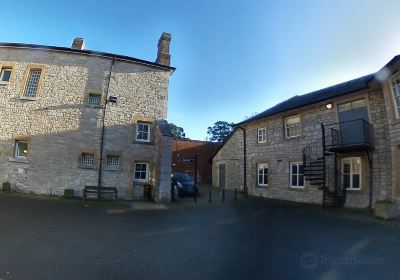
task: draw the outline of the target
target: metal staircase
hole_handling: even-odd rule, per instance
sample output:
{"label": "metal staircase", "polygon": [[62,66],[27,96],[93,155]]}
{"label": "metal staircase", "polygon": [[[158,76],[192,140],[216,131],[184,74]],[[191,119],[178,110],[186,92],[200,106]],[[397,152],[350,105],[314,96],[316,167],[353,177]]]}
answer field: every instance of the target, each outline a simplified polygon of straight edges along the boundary
{"label": "metal staircase", "polygon": [[336,154],[326,149],[325,140],[324,126],[321,125],[323,134],[322,141],[315,142],[308,145],[303,149],[303,172],[306,181],[309,181],[311,186],[318,186],[318,189],[323,191],[323,206],[340,207],[344,206],[346,195],[345,190],[337,183],[340,175],[336,165]]}

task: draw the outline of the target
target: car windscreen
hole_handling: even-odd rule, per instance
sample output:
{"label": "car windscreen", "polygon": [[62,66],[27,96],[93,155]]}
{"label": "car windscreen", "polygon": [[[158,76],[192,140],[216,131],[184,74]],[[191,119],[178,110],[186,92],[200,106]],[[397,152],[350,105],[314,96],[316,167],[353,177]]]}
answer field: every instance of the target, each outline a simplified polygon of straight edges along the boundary
{"label": "car windscreen", "polygon": [[175,174],[175,176],[176,180],[185,182],[189,181],[193,181],[193,180],[189,175],[185,174]]}

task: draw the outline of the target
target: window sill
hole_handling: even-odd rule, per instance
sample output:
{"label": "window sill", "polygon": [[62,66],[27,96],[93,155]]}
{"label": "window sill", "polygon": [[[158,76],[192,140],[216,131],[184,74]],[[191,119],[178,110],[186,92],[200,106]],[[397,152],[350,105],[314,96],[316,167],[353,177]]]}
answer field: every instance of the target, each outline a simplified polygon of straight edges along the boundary
{"label": "window sill", "polygon": [[289,189],[296,190],[303,190],[306,188],[303,186],[289,186]]}
{"label": "window sill", "polygon": [[20,96],[20,100],[32,101],[36,101],[36,97],[30,97]]}
{"label": "window sill", "polygon": [[7,159],[11,162],[21,163],[28,164],[30,163],[30,160],[26,158],[20,158],[10,157]]}
{"label": "window sill", "polygon": [[303,135],[299,135],[297,136],[293,136],[289,137],[285,136],[284,139],[287,140],[298,139],[303,137]]}
{"label": "window sill", "polygon": [[136,140],[135,139],[134,144],[141,144],[150,145],[154,145],[154,142],[148,141],[144,141]]}
{"label": "window sill", "polygon": [[139,184],[149,184],[149,183],[148,179],[147,181],[144,181],[134,180],[134,183]]}
{"label": "window sill", "polygon": [[101,105],[87,104],[86,104],[85,103],[85,107],[97,109],[101,109],[105,106]]}
{"label": "window sill", "polygon": [[347,192],[348,191],[353,192],[357,192],[361,191],[361,187],[360,189],[351,188],[347,188],[346,191]]}
{"label": "window sill", "polygon": [[96,165],[90,165],[92,166],[86,165],[78,165],[78,168],[83,169],[93,169],[91,170],[97,169]]}
{"label": "window sill", "polygon": [[112,171],[117,172],[122,170],[123,169],[119,166],[115,167],[105,166],[104,169],[106,171]]}
{"label": "window sill", "polygon": [[0,85],[5,86],[9,84],[9,82],[7,81],[0,81]]}

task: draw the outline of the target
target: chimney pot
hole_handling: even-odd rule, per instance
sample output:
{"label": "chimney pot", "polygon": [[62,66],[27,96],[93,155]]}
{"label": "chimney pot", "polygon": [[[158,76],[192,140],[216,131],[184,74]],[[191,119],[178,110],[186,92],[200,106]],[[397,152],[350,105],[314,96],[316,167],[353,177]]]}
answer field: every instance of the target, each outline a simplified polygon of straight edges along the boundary
{"label": "chimney pot", "polygon": [[169,50],[171,38],[171,34],[169,33],[163,32],[158,42],[158,51],[157,56],[156,63],[161,64],[166,66],[170,66],[170,55]]}
{"label": "chimney pot", "polygon": [[83,50],[85,46],[84,45],[84,39],[80,37],[76,37],[73,41],[71,48],[74,49]]}

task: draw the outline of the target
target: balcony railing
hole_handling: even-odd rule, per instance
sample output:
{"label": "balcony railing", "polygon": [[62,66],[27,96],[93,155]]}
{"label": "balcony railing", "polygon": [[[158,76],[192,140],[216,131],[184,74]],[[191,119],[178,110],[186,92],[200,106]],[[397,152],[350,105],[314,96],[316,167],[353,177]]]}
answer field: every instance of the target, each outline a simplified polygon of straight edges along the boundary
{"label": "balcony railing", "polygon": [[325,138],[325,146],[326,150],[334,152],[359,151],[362,150],[374,150],[374,133],[373,126],[367,121],[363,119],[356,119],[358,120],[347,121],[333,124],[323,125],[323,127]]}

